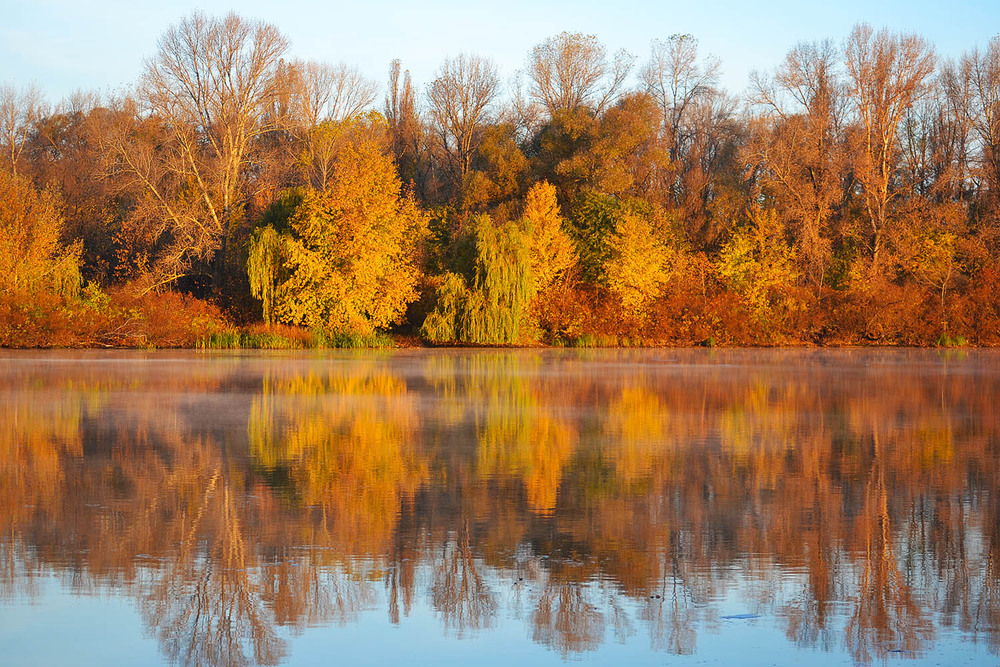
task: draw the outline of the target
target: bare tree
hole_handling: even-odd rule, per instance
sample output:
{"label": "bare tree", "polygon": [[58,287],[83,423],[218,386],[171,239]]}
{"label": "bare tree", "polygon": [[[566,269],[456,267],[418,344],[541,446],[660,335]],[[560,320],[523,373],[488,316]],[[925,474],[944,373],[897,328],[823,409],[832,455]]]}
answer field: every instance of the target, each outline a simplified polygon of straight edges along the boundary
{"label": "bare tree", "polygon": [[962,58],[962,69],[967,71],[971,86],[971,100],[970,113],[973,128],[977,141],[978,170],[985,185],[984,197],[988,208],[995,216],[1000,207],[1000,37],[994,37],[984,52],[976,48]]}
{"label": "bare tree", "polygon": [[908,111],[903,123],[902,141],[904,182],[911,195],[936,203],[945,201],[960,202],[969,194],[969,150],[972,133],[972,118],[969,112],[972,105],[973,92],[967,69],[947,61],[930,84],[930,93]]}
{"label": "bare tree", "polygon": [[331,127],[360,115],[375,101],[378,84],[366,78],[355,68],[342,63],[337,65],[311,61],[307,62],[296,61],[279,67],[278,86],[273,115],[290,136],[286,146],[292,153],[292,163],[296,164],[307,182],[316,189],[326,190],[338,150],[338,138],[343,135]]}
{"label": "bare tree", "polygon": [[140,277],[146,290],[175,281],[188,273],[195,262],[208,261],[218,246],[218,234],[215,228],[206,222],[204,206],[195,198],[178,196],[186,184],[186,166],[171,147],[172,131],[161,119],[141,113],[135,100],[128,97],[109,101],[108,107],[94,118],[91,132],[103,155],[101,175],[119,197],[135,197],[135,204],[130,207],[125,225],[130,246],[140,244],[150,249],[157,255],[147,274]]}
{"label": "bare tree", "polygon": [[877,268],[890,217],[890,205],[895,196],[894,180],[900,161],[900,128],[906,113],[926,92],[928,80],[935,67],[935,52],[924,39],[912,34],[892,34],[885,29],[876,33],[867,24],[858,24],[846,42],[846,65],[850,81],[850,95],[857,112],[858,130],[854,138],[855,174],[863,189],[863,199],[870,224],[870,242],[873,268]]}
{"label": "bare tree", "polygon": [[690,35],[673,35],[667,40],[653,40],[651,47],[651,59],[639,73],[647,93],[653,96],[662,113],[663,125],[672,160],[680,159],[686,138],[684,130],[689,121],[691,107],[698,101],[710,96],[715,92],[720,72],[720,60],[710,57],[698,60],[698,41]]}
{"label": "bare tree", "polygon": [[615,101],[633,65],[635,57],[623,50],[616,53],[609,64],[604,45],[593,35],[563,32],[542,42],[534,47],[529,58],[528,75],[531,81],[530,95],[547,109],[550,115],[559,110],[571,110],[585,105],[600,113]]}
{"label": "bare tree", "polygon": [[385,104],[385,114],[389,128],[391,147],[402,182],[412,185],[423,199],[427,197],[427,167],[424,157],[426,150],[426,133],[418,113],[414,91],[409,71],[402,71],[400,62],[397,58],[391,62],[388,89]]}
{"label": "bare tree", "polygon": [[[147,62],[139,90],[146,112],[162,120],[171,141],[151,152],[139,150],[125,141],[137,138],[127,136],[108,145],[118,149],[119,168],[132,171],[136,179],[145,185],[176,228],[169,230],[174,240],[166,254],[176,258],[175,267],[185,266],[188,257],[224,258],[226,243],[252,189],[251,155],[254,141],[269,129],[265,121],[270,103],[276,92],[276,71],[280,57],[287,47],[287,40],[272,24],[246,20],[232,13],[221,19],[195,13],[170,28],[159,40],[157,55]],[[188,184],[199,204],[197,212],[190,204],[191,194],[186,195],[183,208],[190,212],[184,216],[176,215],[176,202],[171,203],[169,193],[152,188],[155,181],[148,178],[149,159],[159,163],[155,170],[165,169]],[[171,271],[162,280],[171,280]]]}
{"label": "bare tree", "polygon": [[12,173],[16,176],[18,164],[35,124],[48,113],[48,107],[39,89],[34,86],[19,90],[11,85],[0,86],[0,146],[2,146],[4,157]]}
{"label": "bare tree", "polygon": [[431,114],[438,137],[449,164],[449,169],[459,186],[470,168],[474,152],[481,137],[483,125],[489,122],[495,100],[499,94],[500,80],[496,66],[491,60],[474,55],[461,54],[454,58],[445,58],[428,90]]}
{"label": "bare tree", "polygon": [[338,122],[360,114],[376,100],[377,84],[363,76],[357,68],[343,63],[335,65],[313,61],[296,61],[284,67],[282,84],[288,87],[289,113],[296,123],[303,127],[314,127],[325,121]]}

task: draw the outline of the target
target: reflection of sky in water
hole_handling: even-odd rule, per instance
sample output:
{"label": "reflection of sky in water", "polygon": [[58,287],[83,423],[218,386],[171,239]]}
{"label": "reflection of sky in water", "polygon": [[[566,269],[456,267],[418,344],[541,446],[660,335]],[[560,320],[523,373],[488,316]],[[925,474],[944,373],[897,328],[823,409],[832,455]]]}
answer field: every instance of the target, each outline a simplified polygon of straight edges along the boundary
{"label": "reflection of sky in water", "polygon": [[[533,641],[522,619],[515,614],[501,614],[491,630],[476,632],[456,642],[441,632],[439,614],[429,605],[419,601],[399,625],[389,624],[378,605],[359,614],[355,622],[279,632],[287,643],[288,665],[415,665],[468,664],[503,667],[561,661],[553,651]],[[66,583],[51,575],[41,585],[40,595],[31,602],[19,601],[0,604],[0,625],[3,642],[0,665],[102,667],[110,665],[163,665],[156,641],[143,628],[132,601],[106,592],[92,596],[69,593]],[[594,650],[568,657],[569,664],[638,665],[686,664],[747,665],[803,664],[854,665],[849,656],[811,648],[791,647],[772,617],[763,616],[747,620],[720,620],[703,627],[696,653],[677,657],[650,650],[650,637],[641,624],[624,643],[612,635]],[[996,664],[983,645],[970,645],[948,635],[936,641],[932,650],[920,655],[893,654],[892,658],[906,665]],[[720,615],[748,613],[739,595],[717,602]],[[637,617],[642,601],[629,610]]]}
{"label": "reflection of sky in water", "polygon": [[950,357],[930,351],[587,351],[211,354],[185,353],[0,353],[0,664],[239,664],[240,660],[297,664],[497,664],[575,661],[602,664],[848,664],[886,659],[910,664],[994,664],[1000,635],[1000,536],[997,486],[1000,481],[1000,355],[983,350]]}

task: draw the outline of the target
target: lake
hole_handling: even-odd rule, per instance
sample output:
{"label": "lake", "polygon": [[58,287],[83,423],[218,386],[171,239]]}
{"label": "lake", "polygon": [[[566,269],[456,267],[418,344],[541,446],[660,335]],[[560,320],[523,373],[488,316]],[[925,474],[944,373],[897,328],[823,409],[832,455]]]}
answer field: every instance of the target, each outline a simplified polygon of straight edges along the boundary
{"label": "lake", "polygon": [[0,665],[307,665],[760,664],[998,664],[1000,646],[1000,353],[986,350],[411,350],[350,352],[0,351]]}

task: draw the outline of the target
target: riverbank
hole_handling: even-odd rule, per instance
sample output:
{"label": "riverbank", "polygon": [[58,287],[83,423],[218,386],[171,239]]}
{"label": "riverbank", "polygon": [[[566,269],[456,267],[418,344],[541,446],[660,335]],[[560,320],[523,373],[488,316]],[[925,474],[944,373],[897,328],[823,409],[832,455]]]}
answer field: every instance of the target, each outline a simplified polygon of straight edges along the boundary
{"label": "riverbank", "polygon": [[[868,309],[844,299],[830,298],[823,303],[771,321],[755,317],[739,303],[722,295],[705,301],[689,295],[685,301],[661,299],[646,313],[624,313],[595,298],[584,304],[571,298],[552,299],[536,305],[516,347],[593,348],[702,347],[995,347],[1000,345],[1000,330],[988,324],[996,318],[992,308],[966,306],[950,324],[942,322],[929,308],[912,308],[904,315],[882,309]],[[457,341],[432,343],[417,333],[411,323],[392,330],[361,333],[257,322],[241,323],[214,303],[174,291],[140,294],[125,289],[104,291],[88,287],[72,298],[49,294],[17,295],[0,293],[0,348],[98,348],[283,349],[461,347],[478,345]],[[409,319],[421,322],[420,312]]]}

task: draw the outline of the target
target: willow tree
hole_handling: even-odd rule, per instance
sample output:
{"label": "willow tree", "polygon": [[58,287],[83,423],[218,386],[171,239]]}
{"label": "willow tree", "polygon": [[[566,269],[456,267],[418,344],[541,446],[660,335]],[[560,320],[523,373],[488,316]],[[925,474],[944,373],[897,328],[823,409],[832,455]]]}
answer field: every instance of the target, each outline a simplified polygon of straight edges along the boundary
{"label": "willow tree", "polygon": [[534,294],[529,248],[524,234],[517,224],[510,222],[497,227],[489,216],[483,215],[477,217],[475,228],[476,254],[474,287],[469,294],[461,326],[463,341],[481,344],[511,344],[519,341],[531,298]]}
{"label": "willow tree", "polygon": [[535,283],[531,269],[531,251],[528,235],[515,221],[497,225],[487,214],[473,217],[470,235],[475,252],[471,280],[455,273],[445,273],[437,290],[437,306],[427,317],[420,331],[431,342],[456,341],[479,344],[500,345],[520,342],[524,336],[524,326],[528,320],[530,303],[535,293]]}
{"label": "willow tree", "polygon": [[255,230],[248,249],[247,272],[252,296],[261,302],[263,321],[268,324],[272,324],[277,290],[281,282],[287,255],[286,246],[288,237],[276,231],[273,225],[267,225]]}

